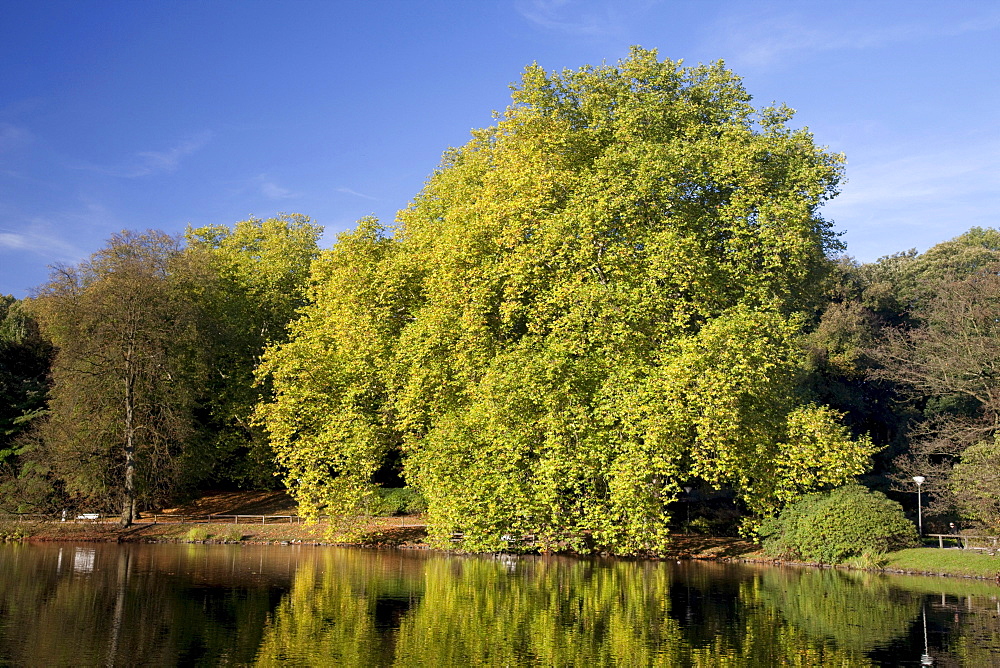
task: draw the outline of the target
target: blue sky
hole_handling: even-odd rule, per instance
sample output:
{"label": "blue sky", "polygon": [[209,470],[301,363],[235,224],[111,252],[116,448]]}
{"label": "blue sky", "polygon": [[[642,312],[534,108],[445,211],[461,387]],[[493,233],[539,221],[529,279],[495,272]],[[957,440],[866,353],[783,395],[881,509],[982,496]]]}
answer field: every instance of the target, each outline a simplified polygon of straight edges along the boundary
{"label": "blue sky", "polygon": [[996,227],[1000,196],[1000,2],[859,1],[823,2],[712,2],[708,0],[418,0],[223,2],[0,0],[0,293],[24,296],[45,280],[51,263],[75,263],[96,250],[117,230],[156,228],[172,233],[194,226],[293,212],[306,214],[327,228],[326,245],[365,214],[389,221],[417,193],[447,147],[466,143],[470,129],[491,124],[491,111],[508,105],[510,84],[531,61],[551,70],[619,60],[635,43],[691,64],[721,59],[741,77],[758,105],[781,101],[798,110],[794,124],[811,128],[818,142],[849,158],[843,194],[825,208],[852,254],[862,262],[913,247],[922,251],[975,225]]}

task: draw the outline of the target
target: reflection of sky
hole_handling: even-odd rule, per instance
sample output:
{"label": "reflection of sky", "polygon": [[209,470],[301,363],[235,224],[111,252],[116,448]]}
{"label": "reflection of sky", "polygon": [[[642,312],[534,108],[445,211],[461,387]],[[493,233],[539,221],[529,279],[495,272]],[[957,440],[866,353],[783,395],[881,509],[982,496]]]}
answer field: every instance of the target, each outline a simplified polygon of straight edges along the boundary
{"label": "reflection of sky", "polygon": [[0,32],[0,253],[0,292],[20,296],[45,279],[47,263],[79,261],[123,228],[181,231],[185,225],[224,224],[286,210],[308,214],[329,230],[326,240],[372,212],[387,221],[414,196],[447,147],[465,143],[470,128],[491,124],[490,111],[506,106],[509,84],[533,60],[550,70],[618,60],[632,43],[660,49],[661,56],[693,63],[722,59],[742,77],[758,105],[782,101],[799,110],[795,123],[811,127],[819,144],[847,153],[849,183],[826,211],[844,232],[849,251],[864,261],[908,247],[926,248],[976,225],[994,224],[998,201],[998,9],[996,3],[908,1],[817,3],[680,2],[581,0],[501,0],[497,2],[241,3],[141,3],[123,0],[93,2],[6,2]]}

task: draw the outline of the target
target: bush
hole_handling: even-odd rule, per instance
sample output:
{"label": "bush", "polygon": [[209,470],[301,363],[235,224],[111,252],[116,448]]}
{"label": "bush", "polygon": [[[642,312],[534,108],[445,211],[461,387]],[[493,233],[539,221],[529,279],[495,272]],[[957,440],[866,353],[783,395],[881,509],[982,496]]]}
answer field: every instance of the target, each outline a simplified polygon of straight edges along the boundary
{"label": "bush", "polygon": [[215,536],[216,539],[227,542],[238,542],[242,541],[244,535],[239,526],[233,526]]}
{"label": "bush", "polygon": [[878,554],[914,545],[918,542],[915,526],[906,518],[900,505],[877,492],[871,492],[859,485],[852,484],[824,493],[810,494],[787,506],[779,516],[765,520],[759,531],[765,551],[772,556],[798,558],[821,563],[836,564],[851,558],[863,557],[867,561],[875,561]]}
{"label": "bush", "polygon": [[14,542],[21,541],[28,537],[29,533],[23,527],[8,525],[0,525],[0,541],[5,542],[9,541]]}
{"label": "bush", "polygon": [[199,527],[193,527],[187,533],[184,539],[188,542],[201,542],[207,540],[209,535],[206,529]]}
{"label": "bush", "polygon": [[374,516],[388,516],[421,513],[426,511],[427,505],[426,499],[417,491],[408,487],[402,488],[378,488],[377,496],[370,506],[370,513]]}

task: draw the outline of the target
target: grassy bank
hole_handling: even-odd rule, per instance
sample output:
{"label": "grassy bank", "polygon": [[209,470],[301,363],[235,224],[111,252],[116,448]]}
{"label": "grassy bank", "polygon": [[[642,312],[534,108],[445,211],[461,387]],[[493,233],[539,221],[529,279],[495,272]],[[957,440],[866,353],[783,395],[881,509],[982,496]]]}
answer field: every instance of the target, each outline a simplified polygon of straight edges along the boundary
{"label": "grassy bank", "polygon": [[[947,576],[996,580],[1000,584],[1000,556],[994,557],[972,550],[944,549],[924,547],[907,549],[889,553],[881,560],[875,559],[876,565],[862,565],[858,562],[841,564],[837,568],[879,571],[896,574]],[[747,553],[736,557],[747,562],[776,564],[781,563],[806,567],[820,567],[820,564],[804,562],[792,562],[776,559],[759,552]]]}
{"label": "grassy bank", "polygon": [[[156,543],[191,542],[267,544],[347,545],[382,548],[426,548],[425,531],[418,517],[405,518],[360,518],[340,536],[328,537],[326,524],[240,524],[197,522],[141,523],[125,530],[115,523],[93,522],[36,522],[0,523],[0,540],[57,541],[143,542]],[[992,557],[977,551],[923,547],[889,553],[881,567],[886,572],[967,577],[1000,580],[1000,557]],[[778,561],[762,554],[758,545],[742,539],[683,535],[676,535],[664,559],[717,559],[769,563]]]}
{"label": "grassy bank", "polygon": [[903,550],[888,554],[885,570],[915,573],[984,578],[1000,578],[1000,557],[995,557],[976,551],[968,550],[931,548],[922,547]]}

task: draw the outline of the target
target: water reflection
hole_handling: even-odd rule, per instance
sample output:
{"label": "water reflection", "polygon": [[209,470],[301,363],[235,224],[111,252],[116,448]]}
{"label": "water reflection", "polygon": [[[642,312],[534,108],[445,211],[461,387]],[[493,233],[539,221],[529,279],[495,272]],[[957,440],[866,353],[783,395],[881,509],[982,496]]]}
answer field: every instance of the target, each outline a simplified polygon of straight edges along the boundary
{"label": "water reflection", "polygon": [[421,552],[369,551],[303,547],[109,545],[63,546],[0,545],[0,665],[361,665],[718,666],[823,665],[856,666],[920,665],[933,657],[934,665],[1000,665],[1000,605],[995,584],[945,579],[892,577],[852,572],[684,562],[680,564],[555,558],[457,557]]}
{"label": "water reflection", "polygon": [[73,551],[73,569],[78,572],[83,573],[87,573],[93,571],[96,551],[93,547],[76,547]]}

